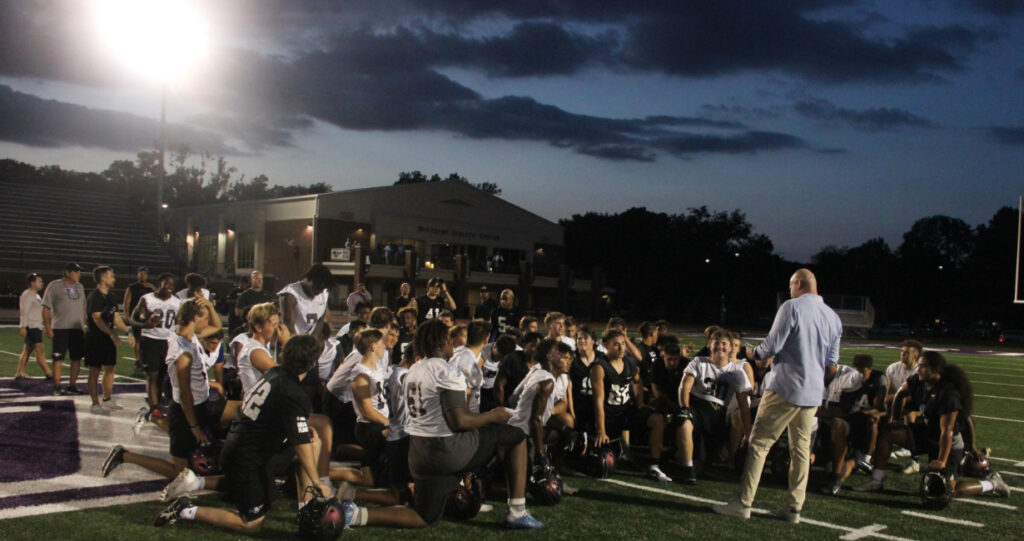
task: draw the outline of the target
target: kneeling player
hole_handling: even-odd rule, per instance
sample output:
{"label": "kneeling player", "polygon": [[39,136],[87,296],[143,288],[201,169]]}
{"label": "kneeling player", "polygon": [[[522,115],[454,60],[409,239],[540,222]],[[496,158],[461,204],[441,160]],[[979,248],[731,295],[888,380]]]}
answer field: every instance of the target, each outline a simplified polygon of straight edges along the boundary
{"label": "kneeling player", "polygon": [[410,436],[409,465],[414,481],[414,507],[425,524],[435,525],[443,513],[448,498],[459,486],[460,474],[481,469],[496,456],[504,460],[510,500],[505,525],[510,528],[539,528],[543,524],[531,516],[525,506],[527,452],[524,433],[506,424],[510,413],[502,407],[483,414],[472,414],[466,406],[466,382],[461,372],[450,367],[445,359],[452,351],[447,328],[442,322],[431,319],[417,329],[414,341],[415,349],[425,358],[411,367],[405,381],[404,391],[410,419],[408,429]]}
{"label": "kneeling player", "polygon": [[733,395],[739,395],[737,402],[745,434],[750,434],[750,420],[748,402],[745,395],[752,389],[742,366],[729,361],[731,345],[727,331],[717,330],[710,336],[711,357],[697,357],[687,365],[679,392],[679,400],[682,405],[681,414],[685,420],[677,432],[677,441],[682,453],[684,472],[683,483],[696,484],[696,477],[693,465],[695,432],[720,443],[728,440],[726,407]]}
{"label": "kneeling player", "polygon": [[[933,351],[923,353],[918,363],[917,371],[921,381],[927,387],[923,410],[918,422],[904,426],[894,425],[879,438],[871,480],[854,490],[865,492],[881,492],[892,445],[896,444],[911,451],[914,455],[927,454],[929,459],[927,469],[932,472],[941,472],[951,485],[953,497],[972,496],[988,492],[1004,497],[1010,497],[1009,488],[998,473],[993,472],[983,481],[957,481],[965,447],[961,433],[972,410],[974,395],[965,373],[958,366],[949,364],[940,353]],[[897,412],[893,412],[893,420],[898,419]]]}
{"label": "kneeling player", "polygon": [[[533,453],[533,467],[547,465],[548,442],[554,440],[563,445],[572,440],[571,432],[573,427],[571,399],[567,372],[572,359],[572,350],[569,344],[550,338],[541,342],[534,354],[537,364],[513,392],[510,399],[515,405],[508,424],[519,428],[529,438],[528,443]],[[568,414],[563,416],[557,421],[552,415],[556,408]],[[556,461],[561,462],[561,452]],[[568,437],[569,441],[558,441]]]}

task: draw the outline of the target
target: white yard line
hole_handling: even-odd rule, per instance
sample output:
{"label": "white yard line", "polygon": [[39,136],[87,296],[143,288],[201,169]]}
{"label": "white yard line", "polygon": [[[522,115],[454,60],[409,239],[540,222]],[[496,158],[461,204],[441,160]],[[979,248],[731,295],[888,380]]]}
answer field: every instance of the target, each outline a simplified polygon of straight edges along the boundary
{"label": "white yard line", "polygon": [[996,382],[984,381],[974,381],[971,383],[978,384],[988,384],[1004,386],[1024,387],[1024,384],[1013,384]]}
{"label": "white yard line", "polygon": [[1024,398],[1005,397],[990,395],[975,394],[975,397],[988,398],[998,399],[1003,400],[1024,401]]}
{"label": "white yard line", "polygon": [[976,419],[980,419],[993,420],[1007,422],[1024,423],[1024,420],[1009,419],[1003,418],[992,417],[976,415],[972,415]]}
{"label": "white yard line", "polygon": [[907,510],[903,510],[902,514],[919,518],[927,519],[946,523],[967,526],[980,528],[985,526],[984,524],[976,522],[950,518]]}
{"label": "white yard line", "polygon": [[0,510],[0,520],[5,519],[38,515],[77,511],[86,509],[160,500],[161,495],[159,491],[104,498],[80,500],[26,507],[18,507]]}
{"label": "white yard line", "polygon": [[1016,506],[977,499],[969,498],[956,498],[955,501],[988,507],[996,508],[1014,511],[1018,509]]}
{"label": "white yard line", "polygon": [[[999,471],[1000,475],[1007,475],[1015,477],[1024,477],[1024,473],[1013,472],[1007,471]],[[1015,489],[1013,490],[1019,491],[1024,489]],[[992,457],[990,457],[991,461]]]}
{"label": "white yard line", "polygon": [[[894,541],[910,541],[905,538],[883,534],[879,532],[887,527],[885,525],[875,524],[860,528],[854,528],[808,518],[801,516],[801,523],[812,525],[845,532],[841,539],[862,539],[866,537],[874,537]],[[666,495],[705,504],[724,504],[725,502],[710,499],[642,485],[638,485],[614,479],[605,479],[604,482],[643,491]],[[767,509],[751,508],[752,512],[763,515],[771,514]],[[854,537],[846,537],[852,535]]]}
{"label": "white yard line", "polygon": [[967,370],[970,376],[978,375],[993,376],[1003,377],[1018,378],[1024,378],[1024,374],[1009,374],[997,372],[980,372]]}

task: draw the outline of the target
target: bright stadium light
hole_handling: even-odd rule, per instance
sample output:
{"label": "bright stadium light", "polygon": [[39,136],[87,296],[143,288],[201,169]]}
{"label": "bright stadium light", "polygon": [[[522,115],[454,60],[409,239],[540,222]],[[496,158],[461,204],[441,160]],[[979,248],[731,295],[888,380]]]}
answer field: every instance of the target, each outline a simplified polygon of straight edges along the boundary
{"label": "bright stadium light", "polygon": [[165,84],[179,81],[205,55],[208,47],[208,25],[191,3],[181,0],[103,0],[96,3],[96,14],[100,35],[111,49],[114,56],[129,69],[151,80]]}

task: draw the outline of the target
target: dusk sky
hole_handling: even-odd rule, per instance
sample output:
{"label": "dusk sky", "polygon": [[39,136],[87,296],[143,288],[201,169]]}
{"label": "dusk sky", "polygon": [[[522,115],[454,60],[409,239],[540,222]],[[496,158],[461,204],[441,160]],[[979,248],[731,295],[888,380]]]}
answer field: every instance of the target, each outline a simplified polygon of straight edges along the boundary
{"label": "dusk sky", "polygon": [[[946,213],[977,226],[1024,191],[1024,0],[839,0],[577,1],[542,0],[302,1],[210,0],[186,5],[185,26],[169,33],[177,61],[197,57],[168,84],[168,120],[173,137],[196,150],[222,154],[247,177],[265,173],[276,184],[326,182],[336,190],[391,184],[401,171],[462,175],[474,182],[497,182],[507,199],[553,221],[586,211],[619,212],[637,205],[674,214],[695,206],[744,211],[757,232],[769,235],[781,256],[804,261],[824,245],[855,245],[881,235],[894,249],[915,219]],[[0,0],[0,157],[85,171],[103,171],[114,159],[133,159],[137,151],[152,148],[159,132],[160,72],[144,42],[161,34],[160,25],[177,17],[150,14],[144,24],[129,22],[132,2]]]}

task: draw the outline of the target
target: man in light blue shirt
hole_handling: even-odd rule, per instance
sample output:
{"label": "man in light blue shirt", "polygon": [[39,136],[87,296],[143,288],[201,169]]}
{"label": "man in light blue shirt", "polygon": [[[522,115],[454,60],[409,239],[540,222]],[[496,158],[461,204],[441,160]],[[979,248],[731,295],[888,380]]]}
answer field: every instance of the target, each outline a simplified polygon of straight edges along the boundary
{"label": "man in light blue shirt", "polygon": [[791,458],[788,505],[774,513],[778,518],[797,523],[805,499],[810,459],[810,443],[814,417],[822,399],[826,379],[833,375],[837,366],[842,325],[838,316],[817,293],[816,278],[809,269],[800,269],[792,275],[789,286],[792,299],[780,306],[769,335],[753,352],[756,359],[774,359],[771,364],[775,375],[768,385],[753,426],[739,498],[727,504],[712,507],[718,513],[748,519],[768,451],[788,427]]}

